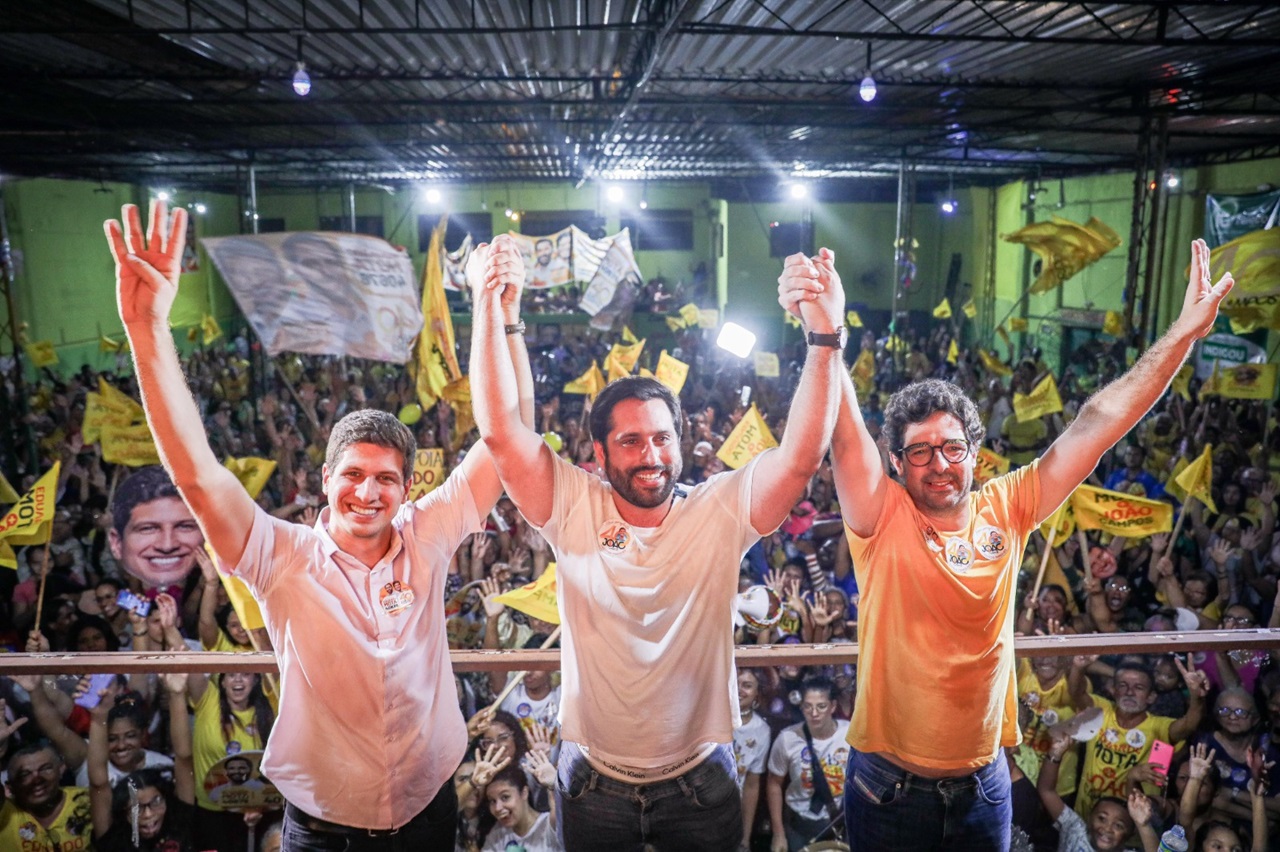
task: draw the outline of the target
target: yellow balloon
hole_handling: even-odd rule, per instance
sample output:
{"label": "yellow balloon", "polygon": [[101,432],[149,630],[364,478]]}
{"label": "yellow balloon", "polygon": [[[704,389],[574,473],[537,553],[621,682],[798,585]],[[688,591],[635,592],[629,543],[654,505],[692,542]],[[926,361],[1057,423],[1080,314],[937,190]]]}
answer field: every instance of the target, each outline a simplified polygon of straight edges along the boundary
{"label": "yellow balloon", "polygon": [[563,440],[559,434],[549,431],[542,433],[542,438],[555,453],[559,453],[563,447]]}
{"label": "yellow balloon", "polygon": [[417,423],[422,417],[423,411],[420,405],[416,403],[411,403],[401,408],[397,416],[399,420],[406,425],[411,426]]}

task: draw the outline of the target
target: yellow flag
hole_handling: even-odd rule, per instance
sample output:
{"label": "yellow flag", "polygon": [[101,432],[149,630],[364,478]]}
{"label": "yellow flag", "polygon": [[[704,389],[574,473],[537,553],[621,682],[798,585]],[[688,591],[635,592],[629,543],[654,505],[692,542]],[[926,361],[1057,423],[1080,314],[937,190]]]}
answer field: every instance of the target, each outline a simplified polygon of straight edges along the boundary
{"label": "yellow flag", "polygon": [[996,333],[1001,339],[1012,354],[1013,348],[1009,335],[1004,325],[1000,325],[995,329]]}
{"label": "yellow flag", "polygon": [[585,394],[592,400],[604,388],[606,383],[605,378],[597,362],[593,362],[592,367],[581,376],[565,384],[563,389],[564,393]]}
{"label": "yellow flag", "polygon": [[1219,370],[1214,377],[1212,390],[1202,390],[1202,394],[1215,393],[1227,398],[1258,400],[1271,400],[1275,392],[1278,365],[1274,363],[1262,364],[1253,364],[1249,363]]}
{"label": "yellow flag", "polygon": [[521,587],[496,596],[495,600],[517,610],[540,620],[559,625],[560,619],[557,602],[556,564],[551,562],[537,579]]}
{"label": "yellow flag", "polygon": [[444,452],[442,448],[420,448],[416,450],[413,470],[412,481],[409,492],[409,500],[416,500],[435,490],[444,481]]}
{"label": "yellow flag", "polygon": [[200,325],[203,345],[207,346],[222,336],[223,332],[215,318],[211,315],[206,314],[202,318]]}
{"label": "yellow flag", "polygon": [[1078,528],[1084,530],[1097,529],[1122,537],[1143,537],[1172,530],[1173,520],[1172,505],[1161,501],[1141,498],[1135,496],[1082,484],[1072,494],[1070,499]]}
{"label": "yellow flag", "polygon": [[655,379],[665,385],[674,393],[678,395],[681,391],[686,380],[690,365],[671,356],[663,349],[657,363],[654,374]]}
{"label": "yellow flag", "polygon": [[719,324],[719,312],[717,308],[699,309],[698,325],[702,329],[716,329]]}
{"label": "yellow flag", "polygon": [[100,335],[99,344],[100,352],[107,353],[127,353],[130,351],[127,338],[117,341],[104,335]]}
{"label": "yellow flag", "polygon": [[798,328],[802,326],[800,319],[789,312],[784,312],[784,323],[788,326]]}
{"label": "yellow flag", "polygon": [[622,339],[624,343],[634,343],[638,341],[638,339],[630,327],[624,325],[622,332]]}
{"label": "yellow flag", "polygon": [[969,298],[962,307],[962,311],[968,318],[972,319],[976,317],[978,312],[977,306],[972,298]]}
{"label": "yellow flag", "polygon": [[249,457],[237,458],[231,457],[224,462],[224,466],[233,473],[245,488],[251,498],[256,500],[262,489],[266,484],[277,467],[276,461],[259,457]]}
{"label": "yellow flag", "polygon": [[139,403],[106,381],[99,376],[98,385],[102,405],[109,410],[129,415],[131,422],[142,422],[146,419],[144,411]]}
{"label": "yellow flag", "polygon": [[953,338],[949,344],[946,358],[948,362],[953,365],[957,364],[959,355],[958,347],[955,340]]}
{"label": "yellow flag", "polygon": [[1206,445],[1201,454],[1195,461],[1190,463],[1175,477],[1175,481],[1189,498],[1193,497],[1199,500],[1214,513],[1218,511],[1212,497],[1212,445]]}
{"label": "yellow flag", "polygon": [[764,450],[777,446],[777,442],[753,402],[750,407],[726,439],[721,447],[717,452],[717,456],[730,468],[738,469]]}
{"label": "yellow flag", "polygon": [[1177,483],[1177,478],[1189,465],[1186,458],[1180,456],[1176,461],[1173,469],[1164,485],[1164,489],[1166,493],[1172,496],[1180,502],[1185,502],[1187,498],[1187,492]]}
{"label": "yellow flag", "polygon": [[1115,311],[1107,311],[1105,315],[1102,332],[1113,337],[1123,337],[1125,330],[1125,324],[1123,315]]}
{"label": "yellow flag", "polygon": [[685,328],[685,325],[682,319],[678,316],[667,316],[663,318],[669,330],[674,332],[679,331]]}
{"label": "yellow flag", "polygon": [[763,378],[776,378],[780,376],[780,365],[777,353],[756,350],[753,355],[754,361],[755,376]]}
{"label": "yellow flag", "polygon": [[642,366],[639,368],[638,373],[639,376],[649,378],[655,378],[654,373],[649,369]]}
{"label": "yellow flag", "polygon": [[456,356],[454,328],[444,292],[442,259],[444,234],[447,223],[447,215],[443,217],[432,231],[423,269],[422,311],[425,323],[416,343],[416,392],[423,411],[430,409],[442,395],[445,387],[463,376]]}
{"label": "yellow flag", "polygon": [[853,328],[861,328],[865,326],[859,314],[856,310],[848,310],[846,316],[846,321],[849,326]]}
{"label": "yellow flag", "polygon": [[445,386],[442,390],[440,396],[454,409],[454,432],[452,440],[452,447],[454,451],[460,450],[466,441],[467,436],[475,426],[469,376],[464,375]]}
{"label": "yellow flag", "polygon": [[1013,233],[1000,236],[1005,241],[1024,244],[1042,260],[1041,273],[1030,289],[1030,293],[1042,293],[1053,289],[1121,244],[1121,238],[1106,224],[1093,217],[1083,225],[1055,216],[1050,221],[1033,223]]}
{"label": "yellow flag", "polygon": [[55,461],[50,470],[36,481],[31,490],[21,497],[8,513],[0,521],[0,539],[5,539],[7,544],[43,544],[49,540],[55,509],[56,493],[60,470],[60,461]]}
{"label": "yellow flag", "polygon": [[1212,250],[1210,256],[1210,279],[1216,281],[1227,271],[1231,272],[1236,285],[1221,304],[1221,312],[1230,318],[1233,331],[1239,334],[1262,328],[1280,329],[1280,228],[1273,227],[1245,234]]}
{"label": "yellow flag", "polygon": [[943,319],[949,319],[952,315],[952,309],[948,298],[944,297],[940,303],[934,308],[932,314],[934,318]]}
{"label": "yellow flag", "polygon": [[627,371],[611,357],[606,357],[605,366],[606,364],[606,383],[628,376],[629,372]]}
{"label": "yellow flag", "polygon": [[1047,538],[1051,527],[1054,531],[1054,539],[1055,545],[1064,542],[1075,530],[1076,525],[1071,500],[1068,499],[1047,519],[1040,525],[1040,533]]}
{"label": "yellow flag", "polygon": [[980,486],[994,478],[1008,472],[1010,465],[1010,460],[985,447],[978,450],[973,476],[975,484]]}
{"label": "yellow flag", "polygon": [[886,348],[891,352],[905,352],[909,351],[910,347],[909,343],[904,339],[894,334],[890,334],[886,341]]}
{"label": "yellow flag", "polygon": [[52,341],[46,340],[29,342],[24,346],[34,367],[39,368],[54,366],[59,363],[59,357]]}
{"label": "yellow flag", "polygon": [[104,425],[101,430],[101,443],[103,460],[109,463],[137,467],[159,464],[160,460],[152,435],[146,423],[129,426]]}
{"label": "yellow flag", "polygon": [[614,344],[606,359],[606,363],[614,362],[622,375],[627,375],[632,372],[643,350],[646,341],[644,339],[632,344]]}
{"label": "yellow flag", "polygon": [[[136,423],[142,418],[141,407],[137,407],[136,413],[130,409],[112,408],[100,393],[89,391],[86,395],[86,404],[82,427],[82,436],[85,444],[99,443],[101,430],[104,426],[127,427]],[[123,398],[132,404],[128,398]]]}
{"label": "yellow flag", "polygon": [[16,555],[8,541],[0,539],[0,566],[16,570],[18,566]]}
{"label": "yellow flag", "polygon": [[985,368],[990,372],[1000,376],[1008,376],[1012,375],[1012,369],[998,359],[995,355],[988,351],[980,348],[977,353]]}
{"label": "yellow flag", "polygon": [[680,308],[679,313],[686,327],[693,327],[699,324],[701,315],[700,310],[696,304],[692,303],[687,303]]}
{"label": "yellow flag", "polygon": [[1015,333],[1023,333],[1027,332],[1029,327],[1028,322],[1025,318],[1017,317],[1009,317],[1009,330]]}
{"label": "yellow flag", "polygon": [[1,471],[0,473],[0,503],[9,504],[16,503],[20,497],[12,485],[7,479]]}
{"label": "yellow flag", "polygon": [[864,397],[871,392],[874,386],[874,379],[876,370],[875,357],[870,349],[862,349],[850,371],[850,374],[859,397]]}
{"label": "yellow flag", "polygon": [[1053,374],[1049,374],[1028,394],[1015,393],[1013,397],[1013,406],[1018,422],[1027,422],[1064,409]]}
{"label": "yellow flag", "polygon": [[1175,375],[1172,381],[1172,390],[1186,401],[1190,402],[1191,398],[1189,387],[1190,379],[1194,372],[1193,367],[1189,364],[1182,366]]}

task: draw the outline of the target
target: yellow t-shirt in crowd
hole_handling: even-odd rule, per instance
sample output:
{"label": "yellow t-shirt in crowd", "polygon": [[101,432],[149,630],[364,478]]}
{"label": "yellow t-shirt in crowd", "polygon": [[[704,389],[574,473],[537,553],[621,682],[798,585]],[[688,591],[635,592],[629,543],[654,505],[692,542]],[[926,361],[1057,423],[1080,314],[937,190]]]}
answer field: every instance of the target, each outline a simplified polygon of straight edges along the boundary
{"label": "yellow t-shirt in crowd", "polygon": [[1041,445],[1048,436],[1048,430],[1042,418],[1036,418],[1023,422],[1019,422],[1016,414],[1009,414],[1002,424],[1001,432],[1008,442],[1008,456],[1014,465],[1027,465],[1039,455]]}
{"label": "yellow t-shirt in crowd", "polygon": [[229,639],[225,632],[219,629],[217,635],[214,645],[212,647],[206,646],[202,641],[202,646],[205,651],[216,652],[251,653],[255,650],[252,645],[246,646],[237,645]]}
{"label": "yellow t-shirt in crowd", "polygon": [[206,809],[217,810],[208,797],[204,782],[206,776],[216,763],[231,754],[247,751],[263,749],[265,744],[255,726],[255,715],[252,708],[242,711],[233,711],[234,723],[231,737],[225,740],[221,722],[220,697],[220,688],[216,675],[210,681],[199,701],[194,705],[195,719],[193,737],[193,756],[196,786],[197,805]]}
{"label": "yellow t-shirt in crowd", "polygon": [[7,852],[80,852],[93,849],[90,798],[87,788],[63,787],[65,798],[61,810],[52,824],[46,829],[32,816],[21,810],[11,801],[6,801],[0,809],[0,850]]}
{"label": "yellow t-shirt in crowd", "polygon": [[888,753],[915,765],[946,771],[979,768],[995,759],[1001,747],[1019,744],[1013,630],[1016,578],[1028,533],[1034,528],[1040,492],[1037,462],[994,479],[969,497],[969,524],[962,530],[933,529],[898,482],[889,482],[882,512],[870,537],[863,538],[846,529],[860,594],[858,636],[860,653],[856,703],[848,742],[860,751]]}
{"label": "yellow t-shirt in crowd", "polygon": [[[1081,781],[1075,809],[1083,817],[1088,818],[1094,804],[1101,798],[1109,796],[1125,799],[1125,779],[1131,768],[1148,759],[1154,741],[1170,742],[1170,728],[1175,719],[1147,714],[1142,722],[1134,728],[1123,728],[1117,721],[1114,704],[1107,699],[1091,694],[1094,705],[1103,709],[1103,722],[1098,734],[1085,745],[1085,757],[1081,773]],[[1153,785],[1143,785],[1148,795],[1160,795]]]}
{"label": "yellow t-shirt in crowd", "polygon": [[[1049,728],[1073,717],[1075,713],[1071,703],[1067,678],[1064,673],[1049,689],[1043,689],[1028,660],[1022,657],[1018,662],[1018,697],[1033,713],[1033,720],[1023,731],[1023,741],[1031,747],[1041,764],[1051,749],[1052,741]],[[1064,797],[1074,793],[1078,783],[1078,756],[1076,748],[1065,753],[1060,764],[1057,791]]]}

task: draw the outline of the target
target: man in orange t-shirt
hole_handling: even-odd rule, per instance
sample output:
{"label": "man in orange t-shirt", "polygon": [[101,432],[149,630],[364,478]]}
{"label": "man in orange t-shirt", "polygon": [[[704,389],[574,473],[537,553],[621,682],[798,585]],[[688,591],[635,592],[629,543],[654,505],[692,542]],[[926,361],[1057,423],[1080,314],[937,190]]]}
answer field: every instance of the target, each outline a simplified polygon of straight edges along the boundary
{"label": "man in orange t-shirt", "polygon": [[[1190,281],[1179,318],[1127,373],[1098,392],[1040,458],[973,491],[975,457],[986,431],[973,402],[957,386],[936,379],[916,382],[895,393],[885,410],[883,427],[896,480],[886,475],[878,450],[863,421],[852,383],[846,376],[832,444],[834,474],[860,592],[858,685],[844,795],[847,837],[851,850],[1009,849],[1012,812],[1008,769],[999,749],[1019,743],[1013,642],[1016,576],[1027,534],[1056,510],[1095,467],[1102,454],[1139,421],[1164,392],[1194,344],[1212,328],[1219,304],[1233,285],[1229,274],[1211,285],[1208,246],[1199,239],[1193,244]],[[839,280],[831,263],[815,257],[813,277],[790,277],[779,289],[779,302],[790,312]]]}

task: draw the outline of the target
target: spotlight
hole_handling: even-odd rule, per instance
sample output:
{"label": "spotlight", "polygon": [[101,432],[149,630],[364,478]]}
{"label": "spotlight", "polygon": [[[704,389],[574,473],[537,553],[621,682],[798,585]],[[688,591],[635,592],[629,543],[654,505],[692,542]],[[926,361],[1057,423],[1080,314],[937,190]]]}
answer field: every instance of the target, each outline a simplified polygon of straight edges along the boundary
{"label": "spotlight", "polygon": [[606,190],[606,196],[607,200],[613,203],[619,203],[623,201],[625,197],[623,189],[619,186],[615,185],[609,185]]}
{"label": "spotlight", "polygon": [[513,218],[514,213],[513,209],[509,207],[504,210],[504,215],[509,219]]}
{"label": "spotlight", "polygon": [[751,353],[756,341],[756,334],[733,322],[725,322],[717,338],[717,345],[721,348],[740,358],[745,358]]}
{"label": "spotlight", "polygon": [[205,204],[197,202],[194,206],[194,212],[199,215],[204,215],[207,211],[207,207]]}
{"label": "spotlight", "polygon": [[1164,179],[1166,187],[1170,189],[1176,189],[1180,183],[1180,178],[1174,171],[1170,170],[1165,172]]}
{"label": "spotlight", "polygon": [[940,208],[943,213],[949,215],[954,213],[958,207],[957,202],[953,199],[948,198],[942,201],[940,205]]}
{"label": "spotlight", "polygon": [[948,215],[955,213],[958,208],[958,202],[955,197],[954,190],[954,175],[948,175],[948,187],[947,194],[940,203],[940,208],[943,214]]}
{"label": "spotlight", "polygon": [[435,205],[440,203],[442,196],[440,190],[434,187],[428,187],[423,193],[423,198],[428,204]]}
{"label": "spotlight", "polygon": [[795,182],[790,184],[789,189],[789,194],[791,198],[797,200],[806,198],[809,194],[809,190],[808,185],[802,182]]}
{"label": "spotlight", "polygon": [[521,215],[519,211],[513,211],[511,218],[513,222],[519,222]]}
{"label": "spotlight", "polygon": [[156,195],[157,199],[163,202],[169,202],[172,197],[172,192],[169,190],[157,190]]}
{"label": "spotlight", "polygon": [[643,210],[647,209],[648,205],[647,200],[643,199],[639,202],[639,208]]}
{"label": "spotlight", "polygon": [[292,86],[293,90],[298,96],[303,97],[307,96],[310,92],[312,87],[311,79],[308,73],[304,62],[298,61],[295,72],[292,78]]}

